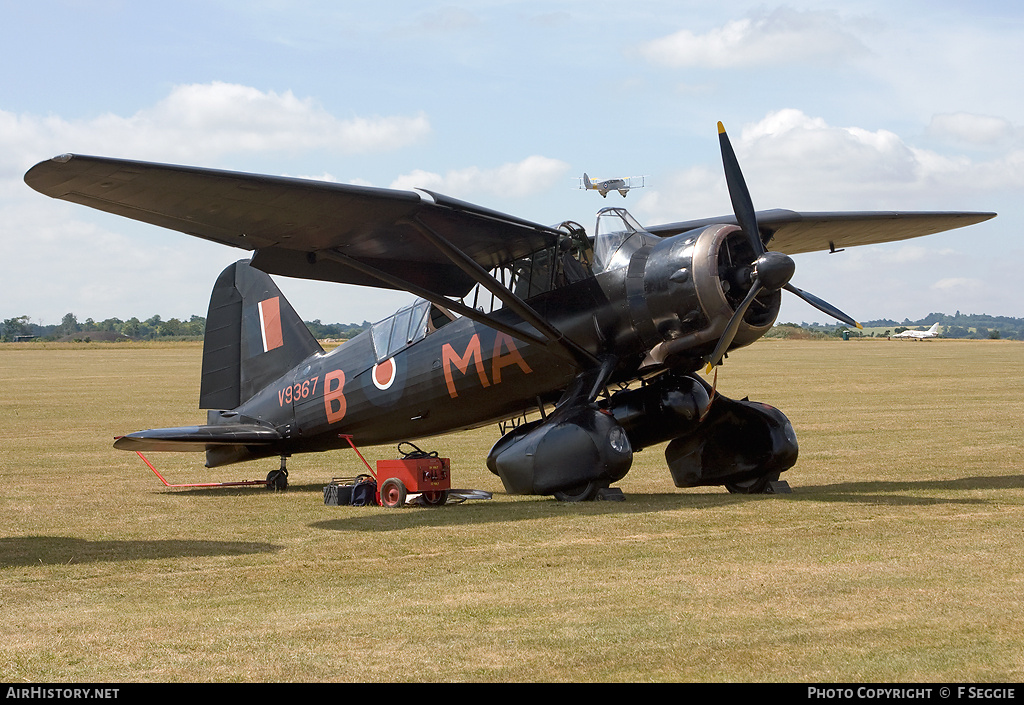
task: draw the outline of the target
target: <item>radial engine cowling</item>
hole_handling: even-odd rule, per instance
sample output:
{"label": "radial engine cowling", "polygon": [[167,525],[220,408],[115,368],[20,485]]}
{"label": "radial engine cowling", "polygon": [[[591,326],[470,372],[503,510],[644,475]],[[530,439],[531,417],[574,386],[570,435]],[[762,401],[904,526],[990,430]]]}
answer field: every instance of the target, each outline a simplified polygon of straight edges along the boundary
{"label": "radial engine cowling", "polygon": [[512,494],[548,495],[563,492],[573,494],[590,485],[604,487],[623,478],[631,466],[633,452],[626,433],[611,414],[588,404],[559,409],[548,418],[523,425],[499,439],[488,455],[487,465],[491,472],[499,476],[506,490]]}
{"label": "radial engine cowling", "polygon": [[[686,233],[663,240],[654,246],[647,258],[643,276],[644,292],[643,300],[658,336],[646,336],[651,348],[651,362],[696,369],[702,365],[702,358],[710,354],[751,286],[752,267],[748,264],[755,258],[748,240],[742,231],[731,225],[712,225],[697,234]],[[781,291],[764,292],[748,310],[733,340],[731,349],[751,344],[770,330],[778,314],[781,303]],[[636,303],[631,301],[631,315],[637,321]]]}

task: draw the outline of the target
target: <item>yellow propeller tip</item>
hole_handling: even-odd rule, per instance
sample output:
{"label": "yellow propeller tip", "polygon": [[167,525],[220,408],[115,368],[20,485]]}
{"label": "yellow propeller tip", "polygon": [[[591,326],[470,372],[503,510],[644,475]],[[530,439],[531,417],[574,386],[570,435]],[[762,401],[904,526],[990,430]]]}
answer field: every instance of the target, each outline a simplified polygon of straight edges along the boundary
{"label": "yellow propeller tip", "polygon": [[863,330],[863,325],[858,322],[856,322],[856,327],[861,330]]}
{"label": "yellow propeller tip", "polygon": [[711,363],[709,363],[706,368],[705,373],[709,375],[712,371],[714,367]]}
{"label": "yellow propeller tip", "polygon": [[719,134],[724,134],[725,132],[725,128],[722,122],[720,120],[717,125]]}

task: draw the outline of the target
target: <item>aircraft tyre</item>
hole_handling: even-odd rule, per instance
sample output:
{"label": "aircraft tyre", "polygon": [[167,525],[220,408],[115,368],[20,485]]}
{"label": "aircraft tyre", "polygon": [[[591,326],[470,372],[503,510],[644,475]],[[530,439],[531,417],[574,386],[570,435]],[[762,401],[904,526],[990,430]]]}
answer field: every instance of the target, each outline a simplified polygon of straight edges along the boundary
{"label": "aircraft tyre", "polygon": [[406,501],[407,491],[403,483],[397,478],[392,477],[384,481],[380,487],[380,505],[389,508],[399,508],[403,507]]}
{"label": "aircraft tyre", "polygon": [[553,496],[559,501],[566,502],[580,502],[592,500],[596,498],[600,490],[605,489],[609,486],[609,482],[590,481],[574,488],[561,491],[554,492]]}
{"label": "aircraft tyre", "polygon": [[283,469],[279,469],[270,472],[267,477],[266,484],[268,489],[279,491],[287,490],[288,482],[288,471]]}
{"label": "aircraft tyre", "polygon": [[770,483],[778,481],[781,473],[770,473],[766,475],[738,482],[728,483],[724,485],[729,492],[735,494],[763,494],[768,493]]}
{"label": "aircraft tyre", "polygon": [[425,505],[429,507],[440,506],[444,505],[447,501],[448,497],[448,490],[439,490],[435,491],[423,492],[421,496]]}

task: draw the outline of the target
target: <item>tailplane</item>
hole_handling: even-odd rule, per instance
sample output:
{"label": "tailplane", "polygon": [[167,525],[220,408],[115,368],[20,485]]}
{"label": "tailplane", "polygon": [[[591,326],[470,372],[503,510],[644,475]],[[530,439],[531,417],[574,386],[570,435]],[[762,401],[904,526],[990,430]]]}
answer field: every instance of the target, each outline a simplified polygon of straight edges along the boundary
{"label": "tailplane", "polygon": [[269,276],[242,260],[227,267],[218,278],[214,287],[207,316],[199,406],[205,409],[235,409],[267,385],[307,358],[324,351]]}

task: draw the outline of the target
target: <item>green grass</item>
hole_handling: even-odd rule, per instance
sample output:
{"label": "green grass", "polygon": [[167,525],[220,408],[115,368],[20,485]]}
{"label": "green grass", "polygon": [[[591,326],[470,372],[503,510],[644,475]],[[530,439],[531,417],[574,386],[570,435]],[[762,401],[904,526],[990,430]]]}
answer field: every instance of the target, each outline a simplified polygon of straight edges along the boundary
{"label": "green grass", "polygon": [[[0,345],[0,523],[0,682],[136,681],[1020,681],[1024,676],[1024,553],[1024,465],[1020,425],[1024,410],[1024,344],[1000,341],[764,341],[732,354],[718,375],[721,392],[776,404],[793,420],[802,450],[797,466],[785,474],[794,494],[741,498],[718,488],[674,489],[660,448],[645,449],[621,484],[627,501],[564,505],[547,498],[506,496],[482,463],[498,432],[493,427],[420,443],[451,457],[455,485],[494,491],[495,499],[430,510],[324,506],[321,489],[331,476],[359,472],[358,458],[351,451],[296,457],[289,462],[292,488],[277,494],[262,489],[166,490],[134,454],[112,450],[113,436],[137,429],[202,422],[198,408],[199,345]],[[264,478],[277,460],[206,470],[199,454],[152,454],[151,459],[171,482]],[[370,461],[395,455],[384,447],[363,449]]]}

